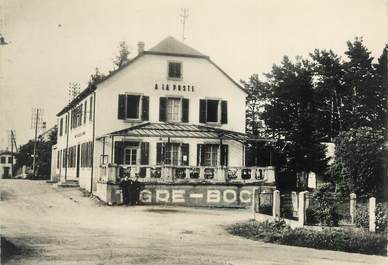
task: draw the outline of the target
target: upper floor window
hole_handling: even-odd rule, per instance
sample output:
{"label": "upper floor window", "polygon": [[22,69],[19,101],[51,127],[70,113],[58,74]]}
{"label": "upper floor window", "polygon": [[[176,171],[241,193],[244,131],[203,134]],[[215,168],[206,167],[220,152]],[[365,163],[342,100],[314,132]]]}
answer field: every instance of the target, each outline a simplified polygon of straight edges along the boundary
{"label": "upper floor window", "polygon": [[80,104],[71,111],[71,129],[76,128],[82,125],[82,118],[83,110],[83,106],[84,105]]}
{"label": "upper floor window", "polygon": [[8,163],[13,163],[13,158],[12,157],[8,157]]}
{"label": "upper floor window", "polygon": [[89,121],[92,121],[93,114],[92,116],[93,110],[93,96],[90,96],[90,100],[88,101],[90,101],[89,106]]}
{"label": "upper floor window", "polygon": [[179,62],[168,62],[168,78],[173,79],[181,79],[182,77],[182,64]]}
{"label": "upper floor window", "polygon": [[118,119],[143,120],[144,121],[149,119],[149,97],[140,95],[122,94],[123,95],[119,95],[118,102]]}
{"label": "upper floor window", "polygon": [[199,116],[200,114],[199,121],[201,123],[213,123],[226,124],[227,122],[228,117],[227,108],[227,101],[222,100],[208,99],[201,99],[200,101],[200,105],[199,107],[200,111]]}
{"label": "upper floor window", "polygon": [[0,158],[0,163],[5,164],[6,162],[6,156],[5,158],[4,156]]}
{"label": "upper floor window", "polygon": [[159,120],[165,122],[188,122],[189,118],[189,100],[184,98],[176,97],[161,97],[160,99]]}
{"label": "upper floor window", "polygon": [[60,119],[59,130],[59,135],[62,136],[63,134],[63,118]]}
{"label": "upper floor window", "polygon": [[68,132],[68,114],[66,114],[65,119],[65,129],[64,130],[66,135]]}

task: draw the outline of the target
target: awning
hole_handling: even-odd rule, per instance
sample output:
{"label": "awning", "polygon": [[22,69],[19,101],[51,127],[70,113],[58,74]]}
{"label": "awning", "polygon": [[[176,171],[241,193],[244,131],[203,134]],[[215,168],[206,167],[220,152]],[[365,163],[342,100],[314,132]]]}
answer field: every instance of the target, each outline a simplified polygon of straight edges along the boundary
{"label": "awning", "polygon": [[108,134],[105,136],[122,136],[145,137],[189,138],[213,139],[217,139],[234,140],[239,142],[256,141],[262,141],[269,142],[274,140],[272,139],[256,138],[249,135],[243,133],[215,128],[207,126],[188,124],[160,123],[144,123],[142,124],[117,131]]}

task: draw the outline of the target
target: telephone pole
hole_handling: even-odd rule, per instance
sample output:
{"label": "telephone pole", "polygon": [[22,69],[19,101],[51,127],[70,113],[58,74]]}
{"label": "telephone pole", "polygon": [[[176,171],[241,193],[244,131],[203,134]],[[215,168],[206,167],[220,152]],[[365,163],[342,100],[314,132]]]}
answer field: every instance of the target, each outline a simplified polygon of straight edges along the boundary
{"label": "telephone pole", "polygon": [[13,176],[14,170],[14,146],[15,144],[15,149],[17,153],[16,138],[16,134],[14,130],[10,129],[8,132],[8,146],[10,146],[11,152],[11,160],[12,158],[11,165],[11,176]]}
{"label": "telephone pole", "polygon": [[32,111],[32,116],[31,123],[32,129],[33,127],[35,131],[34,138],[33,157],[33,175],[36,176],[36,153],[38,130],[39,127],[42,122],[43,118],[43,109],[38,108],[34,108]]}
{"label": "telephone pole", "polygon": [[181,15],[182,31],[182,41],[184,42],[186,38],[185,35],[185,28],[186,20],[188,17],[188,12],[189,10],[187,8],[183,8],[181,9],[181,13],[180,17]]}

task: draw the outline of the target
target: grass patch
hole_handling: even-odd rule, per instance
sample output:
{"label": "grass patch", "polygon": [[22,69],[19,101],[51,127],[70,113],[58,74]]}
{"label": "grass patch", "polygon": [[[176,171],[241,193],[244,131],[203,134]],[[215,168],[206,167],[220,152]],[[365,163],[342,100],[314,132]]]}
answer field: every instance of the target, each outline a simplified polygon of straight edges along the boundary
{"label": "grass patch", "polygon": [[365,231],[357,229],[331,228],[325,228],[321,230],[302,228],[291,229],[283,220],[278,221],[267,221],[263,222],[251,221],[229,225],[226,229],[229,233],[258,241],[311,248],[349,252],[374,255],[385,255],[387,241],[385,235]]}

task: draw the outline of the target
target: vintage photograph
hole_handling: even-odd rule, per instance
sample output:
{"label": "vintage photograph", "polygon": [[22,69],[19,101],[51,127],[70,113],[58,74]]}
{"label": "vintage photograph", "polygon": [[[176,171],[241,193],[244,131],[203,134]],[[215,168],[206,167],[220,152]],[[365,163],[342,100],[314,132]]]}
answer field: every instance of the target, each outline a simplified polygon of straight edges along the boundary
{"label": "vintage photograph", "polygon": [[118,264],[203,265],[321,265],[388,264],[388,5],[388,0],[144,0],[0,0],[0,265],[114,265]]}

